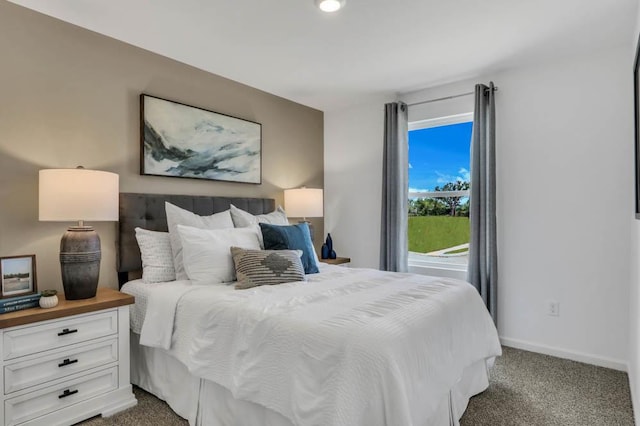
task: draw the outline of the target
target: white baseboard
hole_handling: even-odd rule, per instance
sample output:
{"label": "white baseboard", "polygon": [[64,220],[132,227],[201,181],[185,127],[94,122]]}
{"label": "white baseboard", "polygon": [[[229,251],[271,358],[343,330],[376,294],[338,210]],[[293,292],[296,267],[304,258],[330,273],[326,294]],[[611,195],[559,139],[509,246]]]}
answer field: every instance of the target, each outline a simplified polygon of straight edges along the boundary
{"label": "white baseboard", "polygon": [[634,383],[634,379],[632,375],[631,371],[629,371],[629,382],[631,393],[632,406],[634,414],[634,418],[637,424],[640,420],[640,402],[637,397],[637,394]]}
{"label": "white baseboard", "polygon": [[526,341],[504,337],[500,337],[501,344],[505,346],[529,351],[557,357],[585,363],[626,372],[628,371],[628,366],[626,362],[619,360],[577,352]]}
{"label": "white baseboard", "polygon": [[124,386],[110,393],[109,403],[104,406],[102,410],[102,417],[104,418],[109,417],[117,413],[133,407],[137,405],[137,400],[134,396],[132,386],[128,385],[129,386]]}

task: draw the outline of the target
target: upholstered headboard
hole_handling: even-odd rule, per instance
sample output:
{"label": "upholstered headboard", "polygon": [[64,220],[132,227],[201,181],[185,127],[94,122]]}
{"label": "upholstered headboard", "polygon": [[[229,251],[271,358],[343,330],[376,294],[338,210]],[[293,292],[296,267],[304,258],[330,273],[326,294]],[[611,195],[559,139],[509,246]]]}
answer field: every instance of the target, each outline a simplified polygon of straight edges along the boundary
{"label": "upholstered headboard", "polygon": [[232,204],[239,208],[254,214],[263,214],[275,210],[275,199],[198,196],[154,194],[120,193],[119,208],[118,238],[116,243],[117,247],[117,268],[120,287],[127,281],[130,272],[140,271],[142,267],[139,248],[135,236],[135,227],[158,231],[168,231],[165,210],[165,201],[200,215],[209,215],[226,210]]}

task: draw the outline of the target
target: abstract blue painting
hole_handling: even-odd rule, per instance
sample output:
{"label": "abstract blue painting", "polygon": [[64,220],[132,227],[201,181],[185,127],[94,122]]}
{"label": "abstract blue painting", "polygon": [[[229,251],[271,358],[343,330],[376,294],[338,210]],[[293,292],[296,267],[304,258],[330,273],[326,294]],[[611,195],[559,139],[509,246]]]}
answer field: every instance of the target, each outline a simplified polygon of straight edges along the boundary
{"label": "abstract blue painting", "polygon": [[141,137],[142,141],[141,160],[141,174],[261,184],[261,124],[225,115],[143,94],[141,98]]}

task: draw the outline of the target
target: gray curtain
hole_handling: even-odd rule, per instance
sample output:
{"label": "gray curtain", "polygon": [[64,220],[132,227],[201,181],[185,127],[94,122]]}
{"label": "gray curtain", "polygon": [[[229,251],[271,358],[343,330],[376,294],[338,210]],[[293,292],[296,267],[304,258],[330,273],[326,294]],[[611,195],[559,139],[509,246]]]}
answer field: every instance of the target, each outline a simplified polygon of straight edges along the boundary
{"label": "gray curtain", "polygon": [[383,165],[381,242],[380,251],[380,270],[403,272],[408,271],[408,238],[407,234],[408,220],[408,109],[406,104],[399,102],[385,104],[385,119]]}
{"label": "gray curtain", "polygon": [[470,238],[468,273],[468,281],[477,288],[495,322],[497,323],[497,290],[498,278],[497,265],[496,218],[496,177],[495,132],[495,113],[494,86],[492,82],[488,86],[479,84],[475,88],[475,107],[471,146],[470,216],[471,233]]}

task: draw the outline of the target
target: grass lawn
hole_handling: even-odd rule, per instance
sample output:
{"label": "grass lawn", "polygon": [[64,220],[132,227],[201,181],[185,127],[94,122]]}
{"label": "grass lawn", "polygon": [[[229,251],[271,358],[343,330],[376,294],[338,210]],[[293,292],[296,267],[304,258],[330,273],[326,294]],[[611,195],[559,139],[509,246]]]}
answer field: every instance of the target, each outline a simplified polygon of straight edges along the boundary
{"label": "grass lawn", "polygon": [[469,242],[470,232],[469,217],[435,216],[418,216],[409,218],[408,234],[409,238],[409,250],[415,252],[426,253],[451,247]]}

